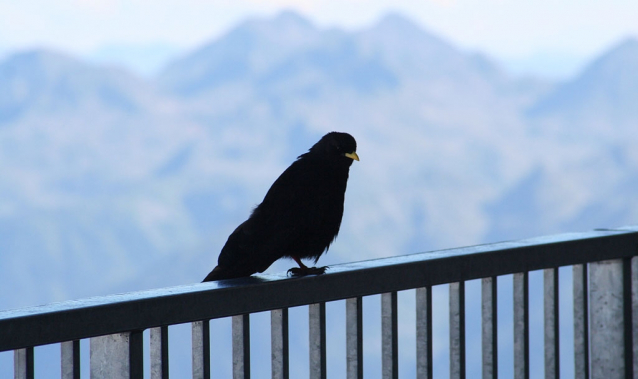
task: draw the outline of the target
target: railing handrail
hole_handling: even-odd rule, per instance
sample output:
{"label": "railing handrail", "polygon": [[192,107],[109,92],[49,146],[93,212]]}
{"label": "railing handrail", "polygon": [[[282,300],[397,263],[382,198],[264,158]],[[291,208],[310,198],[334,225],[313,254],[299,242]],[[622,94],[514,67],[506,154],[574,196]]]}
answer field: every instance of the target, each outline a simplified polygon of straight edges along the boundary
{"label": "railing handrail", "polygon": [[455,282],[597,261],[632,257],[638,254],[638,225],[615,229],[554,235],[514,241],[435,251],[331,266],[325,275],[297,278],[291,278],[285,275],[261,275],[249,278],[195,284],[70,301],[0,312],[0,351],[4,351],[155,327],[264,311]]}

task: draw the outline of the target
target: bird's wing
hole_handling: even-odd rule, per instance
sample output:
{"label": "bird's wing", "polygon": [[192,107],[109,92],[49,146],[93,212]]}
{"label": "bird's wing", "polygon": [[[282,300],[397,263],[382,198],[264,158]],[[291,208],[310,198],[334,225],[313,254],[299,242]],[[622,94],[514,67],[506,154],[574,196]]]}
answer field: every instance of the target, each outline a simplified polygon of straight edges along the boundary
{"label": "bird's wing", "polygon": [[284,256],[311,257],[317,258],[332,241],[338,232],[343,210],[343,196],[345,185],[341,188],[333,182],[332,177],[320,163],[302,159],[296,161],[280,175],[270,188],[261,204],[257,206],[249,218],[232,233],[220,254],[219,265],[246,268],[247,275],[265,270],[275,261]]}
{"label": "bird's wing", "polygon": [[307,229],[309,208],[307,197],[313,195],[306,192],[312,191],[312,180],[304,165],[300,165],[297,161],[281,174],[268,191],[262,203],[255,208],[249,219],[237,227],[229,237],[219,256],[219,264],[228,267],[245,267],[253,273],[263,271],[275,261],[288,253],[295,240]]}
{"label": "bird's wing", "polygon": [[347,173],[335,173],[330,166],[321,161],[307,160],[301,159],[292,164],[274,183],[261,204],[255,211],[260,213],[271,232],[272,246],[284,246],[288,243],[296,244],[291,249],[297,251],[284,251],[282,256],[313,257],[318,258],[329,245],[337,234],[341,223],[345,190],[347,178]]}

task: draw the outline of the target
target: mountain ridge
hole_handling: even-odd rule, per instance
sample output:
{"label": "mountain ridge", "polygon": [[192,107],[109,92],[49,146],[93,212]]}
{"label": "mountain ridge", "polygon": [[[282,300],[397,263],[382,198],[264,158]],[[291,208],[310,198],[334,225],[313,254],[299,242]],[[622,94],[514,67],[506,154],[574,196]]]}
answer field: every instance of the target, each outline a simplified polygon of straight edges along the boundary
{"label": "mountain ridge", "polygon": [[638,101],[638,70],[638,38],[627,38],[611,48],[584,68],[582,74],[567,82],[560,85],[553,91],[533,105],[527,112],[530,117],[541,122],[552,123],[556,120],[560,122],[581,125],[589,130],[596,136],[610,138],[609,131],[620,132],[623,136],[632,133],[638,116],[638,109],[634,106]]}
{"label": "mountain ridge", "polygon": [[41,113],[72,112],[78,108],[96,106],[106,106],[114,111],[130,114],[147,108],[150,101],[156,100],[151,96],[154,92],[144,80],[122,69],[96,66],[66,54],[46,49],[36,49],[12,55],[0,63],[0,82],[5,83],[0,89],[0,122],[5,122],[14,117],[19,117],[24,113],[33,110]]}

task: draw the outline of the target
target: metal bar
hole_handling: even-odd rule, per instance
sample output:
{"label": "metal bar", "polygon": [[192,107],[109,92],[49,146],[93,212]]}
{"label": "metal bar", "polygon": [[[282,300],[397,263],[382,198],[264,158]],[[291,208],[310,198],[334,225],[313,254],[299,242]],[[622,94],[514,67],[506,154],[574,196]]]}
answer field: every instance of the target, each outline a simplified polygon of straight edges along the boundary
{"label": "metal bar", "polygon": [[381,309],[382,315],[382,379],[398,379],[398,331],[397,308],[397,292],[391,292],[381,294],[382,305]]}
{"label": "metal bar", "polygon": [[[389,292],[440,284],[594,261],[635,256],[638,242],[638,226],[634,230],[616,231],[597,231],[536,238],[527,240],[477,246],[331,266],[330,274],[292,279],[283,274],[277,275],[264,275],[248,278],[202,283],[169,288],[114,295],[0,312],[0,351],[10,350],[127,331],[202,320],[202,316],[216,318]],[[95,320],[109,320],[109,322],[95,322]],[[53,324],[57,327],[41,327]]]}
{"label": "metal bar", "polygon": [[168,325],[150,329],[150,344],[151,366],[151,379],[168,379],[169,375],[168,341]]}
{"label": "metal bar", "polygon": [[348,379],[363,379],[363,348],[362,301],[362,297],[351,298],[346,300],[346,324],[347,376]]}
{"label": "metal bar", "polygon": [[633,346],[632,351],[633,363],[633,374],[634,378],[638,378],[638,257],[633,257],[631,260],[631,283],[632,291],[631,289],[632,299],[632,326]]}
{"label": "metal bar", "polygon": [[417,379],[433,379],[432,343],[432,287],[428,286],[416,289],[416,341]]}
{"label": "metal bar", "polygon": [[449,312],[450,352],[450,379],[465,379],[465,303],[464,282],[456,282],[449,285]]}
{"label": "metal bar", "polygon": [[79,339],[74,341],[69,341],[60,343],[61,349],[61,379],[80,379],[80,343]]}
{"label": "metal bar", "polygon": [[122,333],[90,338],[90,371],[91,379],[111,379],[109,378],[135,379],[143,377],[143,344],[142,331],[131,331],[133,332]]}
{"label": "metal bar", "polygon": [[32,347],[22,349],[16,350],[14,352],[14,379],[34,379],[34,348]]}
{"label": "metal bar", "polygon": [[482,278],[482,379],[496,379],[498,376],[498,367],[497,312],[497,277]]}
{"label": "metal bar", "polygon": [[560,363],[559,352],[559,291],[558,268],[550,268],[544,270],[544,359],[545,379],[558,379],[560,376],[559,361]]}
{"label": "metal bar", "polygon": [[623,274],[623,303],[624,337],[625,379],[633,379],[634,375],[633,352],[633,344],[634,344],[632,323],[633,319],[632,314],[632,265],[632,258],[625,258],[622,260]]}
{"label": "metal bar", "polygon": [[589,263],[589,274],[590,326],[591,360],[591,378],[596,379],[620,378],[625,377],[625,365],[624,352],[625,348],[624,337],[623,280],[623,261],[619,259]]}
{"label": "metal bar", "polygon": [[209,320],[203,320],[192,323],[192,373],[193,379],[210,379],[210,325]]}
{"label": "metal bar", "polygon": [[243,315],[237,315],[232,317],[232,339],[233,361],[233,379],[250,379],[250,331],[249,314],[245,314]]}
{"label": "metal bar", "polygon": [[326,379],[326,340],[325,307],[325,303],[309,304],[309,359],[310,379]]}
{"label": "metal bar", "polygon": [[271,313],[271,361],[272,379],[289,379],[289,336],[288,313],[288,308],[282,308],[284,309],[272,310]]}
{"label": "metal bar", "polygon": [[129,332],[129,370],[130,378],[135,379],[143,379],[143,330],[138,330]]}
{"label": "metal bar", "polygon": [[588,291],[587,268],[586,264],[573,265],[573,279],[574,339],[574,360],[575,364],[574,379],[589,379],[589,331],[588,308]]}
{"label": "metal bar", "polygon": [[633,257],[631,260],[631,327],[631,332],[633,343],[632,352],[633,362],[632,360],[634,378],[638,378],[638,257]]}
{"label": "metal bar", "polygon": [[514,316],[514,379],[529,379],[529,312],[528,305],[529,303],[528,272],[513,274]]}

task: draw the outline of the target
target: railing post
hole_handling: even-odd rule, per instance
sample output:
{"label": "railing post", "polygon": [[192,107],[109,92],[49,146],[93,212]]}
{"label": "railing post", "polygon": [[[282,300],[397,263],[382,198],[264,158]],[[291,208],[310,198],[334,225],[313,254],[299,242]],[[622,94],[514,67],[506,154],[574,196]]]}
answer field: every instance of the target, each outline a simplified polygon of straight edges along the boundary
{"label": "railing post", "polygon": [[417,379],[433,379],[432,350],[432,286],[426,286],[428,287],[416,288],[416,347]]}
{"label": "railing post", "polygon": [[623,258],[623,310],[624,314],[623,318],[624,322],[624,346],[625,368],[625,377],[628,379],[633,379],[636,368],[634,364],[634,344],[636,341],[634,338],[633,310],[633,269],[632,258]]}
{"label": "railing post", "polygon": [[450,379],[465,379],[465,309],[464,286],[464,282],[449,283],[449,307],[450,359]]}
{"label": "railing post", "polygon": [[398,332],[397,309],[397,292],[381,293],[382,309],[381,308],[382,316],[382,379],[398,379]]}
{"label": "railing post", "polygon": [[79,339],[74,341],[69,341],[60,343],[61,349],[61,379],[80,379],[80,343]]}
{"label": "railing post", "polygon": [[363,350],[362,319],[362,297],[351,298],[346,300],[346,327],[347,379],[363,379]]}
{"label": "railing post", "polygon": [[606,261],[594,262],[589,264],[590,312],[591,360],[591,373],[593,379],[625,378],[625,344],[624,337],[623,278],[623,260],[608,260]]}
{"label": "railing post", "polygon": [[34,350],[32,346],[28,348],[20,349],[14,351],[14,379],[34,379]]}
{"label": "railing post", "polygon": [[289,379],[289,342],[288,333],[289,329],[288,322],[288,308],[284,308],[271,311],[271,361],[272,379]]}
{"label": "railing post", "polygon": [[589,379],[589,331],[588,308],[588,287],[587,264],[579,264],[573,266],[573,284],[574,340],[574,361],[575,365],[574,376],[575,379]]}
{"label": "railing post", "polygon": [[544,366],[545,370],[545,379],[558,379],[560,374],[559,365],[560,360],[559,355],[559,291],[558,268],[550,268],[544,270],[544,350],[545,362]]}
{"label": "railing post", "polygon": [[514,379],[529,379],[529,319],[528,300],[529,294],[528,283],[528,272],[514,273],[513,278],[514,334]]}
{"label": "railing post", "polygon": [[193,379],[210,379],[210,325],[209,320],[203,320],[203,321],[192,322],[192,373]]}
{"label": "railing post", "polygon": [[631,260],[631,284],[632,292],[631,290],[632,308],[632,326],[633,344],[632,349],[633,371],[633,378],[638,379],[638,257],[633,257]]}
{"label": "railing post", "polygon": [[142,330],[122,333],[90,338],[90,373],[91,379],[108,379],[112,378],[135,379],[143,377],[143,362],[142,351],[143,347]]}
{"label": "railing post", "polygon": [[325,313],[325,303],[309,304],[309,353],[310,379],[326,379],[326,336]]}
{"label": "railing post", "polygon": [[159,327],[153,328],[150,331],[151,378],[152,379],[168,379],[168,374],[169,370],[168,365],[168,326],[163,326]]}
{"label": "railing post", "polygon": [[497,359],[498,355],[497,342],[497,286],[497,277],[482,278],[482,379],[496,379],[498,376],[498,366]]}
{"label": "railing post", "polygon": [[233,368],[233,379],[250,379],[250,333],[249,314],[240,315],[232,316],[232,334]]}

